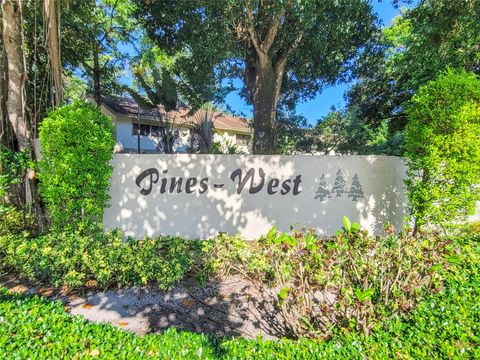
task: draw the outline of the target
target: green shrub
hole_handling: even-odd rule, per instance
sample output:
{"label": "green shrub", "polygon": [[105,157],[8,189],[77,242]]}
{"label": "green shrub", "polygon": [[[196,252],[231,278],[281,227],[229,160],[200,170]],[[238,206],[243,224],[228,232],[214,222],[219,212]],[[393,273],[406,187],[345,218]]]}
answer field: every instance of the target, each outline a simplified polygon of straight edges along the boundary
{"label": "green shrub", "polygon": [[[382,326],[386,320],[412,310],[425,293],[440,290],[442,283],[442,272],[450,259],[457,259],[446,241],[434,235],[418,239],[406,234],[397,235],[391,234],[384,237],[372,237],[359,230],[358,224],[351,224],[347,219],[346,224],[348,229],[331,238],[320,238],[311,231],[294,231],[290,233],[278,233],[274,227],[263,239],[258,242],[255,250],[241,256],[235,256],[235,251],[231,251],[230,255],[218,257],[217,262],[234,260],[233,270],[237,269],[269,284],[278,294],[278,313],[292,337],[330,337],[336,328],[348,331],[362,331],[366,334]],[[223,263],[222,268],[229,268]]]}
{"label": "green shrub", "polygon": [[476,201],[480,198],[480,79],[473,74],[448,71],[421,88],[413,98],[408,112],[409,120],[406,130],[406,155],[408,159],[408,181],[406,182],[412,215],[416,218],[416,230],[422,225],[430,222],[444,226],[461,217],[474,213]]}
{"label": "green shrub", "polygon": [[76,233],[52,233],[34,238],[16,234],[0,236],[0,254],[3,258],[3,266],[28,279],[72,287],[97,286],[103,288],[135,284],[142,285],[154,282],[161,288],[168,288],[188,275],[199,277],[202,283],[214,275],[240,274],[265,282],[278,292],[278,314],[292,336],[328,337],[338,328],[368,333],[382,325],[385,320],[411,310],[426,292],[439,290],[442,284],[442,271],[449,261],[456,261],[457,257],[448,246],[448,242],[434,236],[417,239],[405,234],[398,236],[391,234],[382,238],[371,237],[360,231],[356,224],[349,224],[349,229],[331,238],[320,238],[310,232],[279,233],[273,228],[264,239],[248,244],[237,236],[221,235],[210,241],[187,240],[177,237],[162,237],[138,241],[131,239],[123,240],[119,231],[87,236]]}
{"label": "green shrub", "polygon": [[224,276],[233,273],[260,272],[268,270],[268,262],[262,253],[256,251],[256,242],[252,241],[248,242],[241,238],[240,235],[230,236],[226,234],[221,234],[210,241],[203,242],[202,257],[202,266],[199,272],[203,274],[207,278],[213,275],[218,276]]}
{"label": "green shrub", "polygon": [[66,228],[83,230],[93,224],[102,223],[103,209],[108,206],[109,196],[108,191],[112,168],[109,162],[112,158],[114,142],[113,133],[114,126],[110,118],[104,115],[92,105],[80,102],[76,102],[71,105],[64,106],[53,111],[44,119],[40,128],[40,141],[42,148],[42,158],[40,162],[40,188],[41,194],[47,206],[54,228]]}
{"label": "green shrub", "polygon": [[6,206],[0,207],[0,236],[4,235],[13,234],[20,234],[26,232],[28,236],[35,236],[37,228],[37,222],[35,216],[30,212],[26,210],[19,210],[15,207],[10,205]]}
{"label": "green shrub", "polygon": [[48,282],[57,286],[64,285],[75,288],[89,285],[93,285],[104,288],[113,286],[142,285],[152,282],[156,282],[160,288],[168,288],[183,278],[194,268],[201,257],[202,241],[188,241],[178,237],[163,237],[138,241],[131,239],[123,240],[120,231],[114,231],[94,236],[87,236],[76,233],[52,233],[31,239],[24,235],[12,235],[0,236],[0,255],[4,255],[1,266],[13,269],[15,273],[31,280]]}

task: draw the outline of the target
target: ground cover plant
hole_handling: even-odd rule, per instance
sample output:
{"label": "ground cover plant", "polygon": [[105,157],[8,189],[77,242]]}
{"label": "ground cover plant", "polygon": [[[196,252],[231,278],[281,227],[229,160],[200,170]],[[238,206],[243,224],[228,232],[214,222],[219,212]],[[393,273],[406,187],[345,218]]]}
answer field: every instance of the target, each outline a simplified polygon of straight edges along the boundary
{"label": "ground cover plant", "polygon": [[426,295],[412,312],[390,319],[381,327],[368,336],[348,329],[338,328],[327,341],[303,339],[296,341],[284,339],[277,341],[249,340],[238,338],[218,338],[211,336],[178,331],[171,329],[161,334],[151,334],[141,337],[116,329],[112,325],[88,323],[80,317],[68,315],[60,302],[51,302],[37,296],[31,297],[9,293],[5,290],[0,290],[0,357],[5,359],[24,358],[150,358],[182,359],[186,358],[219,359],[356,359],[361,358],[378,359],[399,358],[432,359],[471,359],[480,357],[480,256],[480,235],[470,235],[461,239],[455,239],[451,245],[456,255],[445,265],[445,280],[443,290]]}
{"label": "ground cover plant", "polygon": [[154,282],[161,288],[168,288],[186,276],[187,272],[193,269],[201,256],[202,241],[188,241],[179,237],[162,237],[154,239],[146,239],[139,241],[131,239],[124,240],[120,231],[113,231],[94,235],[83,235],[73,232],[54,232],[32,238],[26,233],[0,236],[0,254],[3,258],[0,266],[28,279],[34,281],[44,281],[57,286],[66,286],[70,288],[89,286],[104,288],[132,285],[143,285]]}

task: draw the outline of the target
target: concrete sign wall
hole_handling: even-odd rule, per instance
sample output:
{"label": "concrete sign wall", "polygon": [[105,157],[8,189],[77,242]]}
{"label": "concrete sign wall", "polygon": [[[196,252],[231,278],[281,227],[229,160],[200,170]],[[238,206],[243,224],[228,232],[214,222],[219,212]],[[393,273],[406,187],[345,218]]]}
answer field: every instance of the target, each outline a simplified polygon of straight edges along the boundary
{"label": "concrete sign wall", "polygon": [[240,233],[247,239],[255,239],[264,234],[274,225],[280,230],[289,230],[291,225],[314,227],[322,234],[333,234],[341,227],[344,214],[370,232],[381,234],[386,223],[401,227],[405,211],[405,198],[402,180],[405,176],[405,168],[401,158],[382,156],[293,156],[225,155],[153,155],[115,154],[113,161],[114,168],[111,186],[111,207],[105,211],[104,222],[108,228],[120,228],[129,236],[140,238],[165,234],[204,239],[215,237],[219,232]]}

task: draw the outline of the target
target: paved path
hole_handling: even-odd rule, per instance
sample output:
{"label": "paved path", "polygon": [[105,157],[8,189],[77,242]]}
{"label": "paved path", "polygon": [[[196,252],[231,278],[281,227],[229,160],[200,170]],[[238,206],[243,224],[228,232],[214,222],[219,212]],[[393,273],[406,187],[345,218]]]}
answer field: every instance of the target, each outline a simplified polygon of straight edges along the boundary
{"label": "paved path", "polygon": [[133,287],[103,292],[88,292],[82,295],[64,294],[58,289],[49,289],[23,285],[16,281],[4,282],[3,286],[22,292],[33,293],[64,301],[67,309],[74,315],[81,315],[93,322],[108,322],[127,330],[140,334],[159,332],[171,327],[183,330],[221,335],[241,336],[252,339],[261,334],[265,339],[281,337],[285,333],[273,304],[274,294],[264,288],[260,289],[251,282],[238,276],[210,281],[205,287],[199,287],[192,283],[182,282],[170,291],[162,291],[157,289]]}

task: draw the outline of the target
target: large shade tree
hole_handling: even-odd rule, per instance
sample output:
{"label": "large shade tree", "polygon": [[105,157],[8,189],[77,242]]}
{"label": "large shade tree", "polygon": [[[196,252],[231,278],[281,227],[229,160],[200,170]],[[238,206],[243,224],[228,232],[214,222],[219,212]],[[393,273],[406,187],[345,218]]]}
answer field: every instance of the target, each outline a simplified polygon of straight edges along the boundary
{"label": "large shade tree", "polygon": [[[2,16],[2,46],[4,53],[2,60],[6,62],[3,76],[6,76],[3,80],[8,79],[7,84],[2,84],[2,98],[6,98],[6,111],[1,113],[8,119],[2,119],[1,123],[10,125],[16,140],[17,146],[12,146],[13,150],[19,150],[25,153],[28,157],[32,157],[32,140],[31,123],[26,115],[25,108],[25,90],[26,68],[23,48],[24,42],[22,30],[23,18],[23,5],[21,0],[3,0],[1,4]],[[24,188],[21,192],[21,197],[20,201],[21,205],[32,204],[33,208],[39,217],[40,225],[43,224],[38,192],[33,170],[27,169],[24,181]],[[4,145],[3,140],[0,144],[0,150],[3,150],[3,145],[9,146],[9,141]]]}
{"label": "large shade tree", "polygon": [[280,103],[293,107],[298,100],[309,98],[325,87],[348,77],[351,64],[356,55],[375,27],[375,18],[369,0],[219,0],[175,1],[171,0],[151,2],[136,0],[138,15],[150,38],[162,47],[174,52],[181,50],[187,51],[190,56],[185,59],[185,68],[198,73],[211,72],[232,78],[241,77],[244,81],[243,96],[253,105],[254,123],[254,153],[273,153],[276,149],[276,112]]}
{"label": "large shade tree", "polygon": [[421,86],[436,78],[441,72],[448,68],[457,69],[480,74],[480,0],[421,0],[414,8],[407,10],[393,21],[392,25],[381,32],[378,37],[372,39],[358,64],[358,77],[362,79],[350,89],[347,95],[348,108],[355,111],[365,123],[375,128],[380,127],[387,123],[392,134],[402,131],[407,123],[406,106]]}

